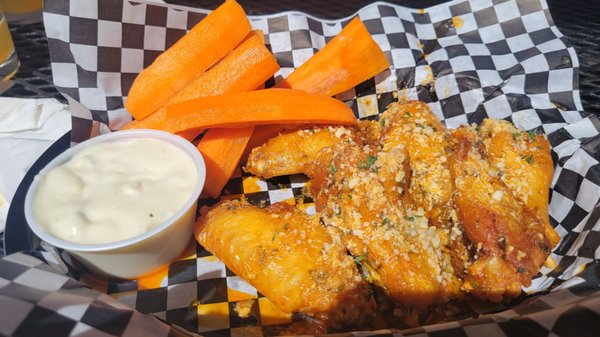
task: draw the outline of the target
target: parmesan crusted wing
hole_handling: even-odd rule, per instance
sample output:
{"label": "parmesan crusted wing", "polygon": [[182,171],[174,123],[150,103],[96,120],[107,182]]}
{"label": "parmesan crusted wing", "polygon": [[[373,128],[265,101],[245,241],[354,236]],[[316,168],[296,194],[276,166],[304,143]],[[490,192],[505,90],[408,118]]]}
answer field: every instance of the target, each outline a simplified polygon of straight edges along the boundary
{"label": "parmesan crusted wing", "polygon": [[552,163],[549,153],[549,143],[542,137],[520,132],[509,123],[492,120],[485,121],[478,132],[468,126],[447,132],[425,103],[413,101],[402,101],[390,105],[385,113],[380,116],[380,123],[364,122],[354,128],[326,128],[278,136],[254,151],[248,166],[249,172],[266,177],[282,174],[305,173],[311,178],[311,189],[319,215],[328,229],[338,231],[347,249],[370,274],[370,281],[385,290],[388,295],[402,305],[420,309],[473,293],[478,297],[497,301],[520,294],[521,286],[529,284],[559,238],[549,223],[547,214],[548,190],[552,174]]}
{"label": "parmesan crusted wing", "polygon": [[408,158],[410,177],[408,185],[408,191],[405,195],[407,203],[416,209],[422,208],[432,223],[438,226],[443,226],[449,223],[452,207],[452,184],[447,159],[447,143],[445,137],[445,129],[431,110],[425,103],[417,101],[402,101],[390,105],[380,119],[383,126],[381,141],[384,151],[388,151],[397,146],[405,146]]}
{"label": "parmesan crusted wing", "polygon": [[543,235],[548,239],[548,247],[552,247],[557,244],[560,238],[549,222],[548,209],[548,192],[553,173],[553,164],[550,154],[550,145],[547,139],[542,135],[537,135],[521,131],[505,120],[485,119],[481,125],[479,133],[487,150],[488,161],[492,169],[492,173],[496,174],[507,186],[516,197],[537,216],[544,225]]}
{"label": "parmesan crusted wing", "polygon": [[[460,243],[462,238],[455,222],[449,223],[451,204],[451,181],[447,163],[438,164],[440,158],[446,159],[446,146],[443,127],[425,104],[417,102],[403,102],[392,105],[380,123],[364,122],[349,134],[333,129],[323,129],[312,132],[304,131],[277,137],[252,152],[248,166],[249,172],[268,177],[275,173],[307,173],[311,178],[311,186],[317,208],[325,224],[342,232],[346,247],[370,272],[373,282],[384,289],[394,300],[409,306],[422,309],[434,303],[442,303],[460,295],[460,278],[466,253]],[[430,224],[428,216],[432,216],[436,219]],[[455,273],[453,265],[459,268]],[[453,252],[460,249],[461,254]]]}
{"label": "parmesan crusted wing", "polygon": [[453,272],[449,256],[444,254],[442,248],[449,240],[449,231],[430,226],[422,211],[405,210],[402,205],[402,188],[395,188],[403,182],[406,163],[402,151],[389,153],[372,146],[366,145],[361,147],[350,143],[340,143],[328,151],[323,153],[310,170],[312,181],[311,189],[315,198],[316,207],[323,218],[324,223],[340,230],[347,248],[364,267],[368,270],[373,283],[384,289],[389,296],[398,302],[420,310],[434,303],[442,303],[459,293],[460,284]]}
{"label": "parmesan crusted wing", "polygon": [[492,170],[485,158],[485,149],[475,131],[468,127],[460,127],[449,135],[451,145],[450,166],[455,185],[455,200],[459,217],[466,235],[477,250],[474,263],[467,268],[467,275],[465,279],[465,289],[481,297],[499,301],[505,296],[513,297],[519,294],[521,285],[529,285],[532,277],[536,274],[548,255],[549,244],[544,235],[544,225],[532,211],[522,205],[503,182],[495,176],[491,175]]}
{"label": "parmesan crusted wing", "polygon": [[306,173],[305,165],[316,159],[319,152],[324,148],[330,147],[343,140],[352,137],[352,129],[344,127],[331,127],[323,128],[305,129],[282,134],[267,141],[267,143],[252,150],[248,159],[246,170],[251,173],[267,179],[276,176]]}
{"label": "parmesan crusted wing", "polygon": [[445,228],[449,230],[443,232],[446,237],[450,237],[448,244],[441,247],[444,255],[451,257],[453,267],[457,277],[461,278],[469,255],[457,218],[452,196],[453,190],[453,184],[450,173],[448,159],[448,143],[446,139],[446,130],[431,110],[425,103],[417,101],[401,101],[391,104],[388,108],[380,117],[382,128],[380,141],[382,148],[382,152],[394,157],[399,156],[393,153],[402,150],[403,155],[406,159],[405,182],[398,187],[405,189],[403,200],[406,207],[414,209],[422,209],[431,224],[439,228]]}
{"label": "parmesan crusted wing", "polygon": [[319,219],[284,203],[275,204],[263,209],[236,201],[223,201],[199,218],[195,232],[198,242],[220,259],[235,273],[245,279],[286,313],[300,312],[323,319],[333,326],[342,325],[364,327],[372,316],[374,304],[369,295],[368,286],[362,279],[352,258],[346,254],[345,249],[338,238],[330,233],[319,223]]}

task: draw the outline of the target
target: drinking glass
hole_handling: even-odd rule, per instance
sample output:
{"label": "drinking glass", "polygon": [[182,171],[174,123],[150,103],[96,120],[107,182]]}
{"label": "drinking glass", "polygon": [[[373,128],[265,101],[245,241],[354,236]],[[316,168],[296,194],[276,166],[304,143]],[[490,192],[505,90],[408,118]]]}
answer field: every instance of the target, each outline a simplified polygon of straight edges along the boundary
{"label": "drinking glass", "polygon": [[40,22],[42,21],[43,0],[0,0],[0,4],[4,11],[6,17],[11,24],[28,24]]}
{"label": "drinking glass", "polygon": [[0,80],[6,80],[10,78],[15,74],[18,69],[20,64],[18,59],[8,25],[6,18],[3,13],[0,6]]}

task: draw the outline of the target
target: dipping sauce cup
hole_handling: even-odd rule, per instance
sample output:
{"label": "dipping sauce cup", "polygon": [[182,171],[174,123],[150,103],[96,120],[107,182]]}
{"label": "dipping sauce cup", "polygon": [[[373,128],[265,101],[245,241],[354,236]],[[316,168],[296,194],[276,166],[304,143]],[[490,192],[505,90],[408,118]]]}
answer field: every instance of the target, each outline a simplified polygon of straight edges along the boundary
{"label": "dipping sauce cup", "polygon": [[[196,147],[183,138],[166,132],[154,130],[130,130],[114,132],[95,137],[79,144],[59,155],[44,168],[40,172],[31,185],[25,199],[25,216],[31,230],[41,239],[51,245],[67,251],[93,273],[110,278],[131,279],[148,274],[174,261],[188,245],[193,236],[192,231],[195,219],[198,199],[204,184],[206,174],[204,161]],[[39,205],[36,195],[43,196],[42,184],[52,170],[65,164],[77,154],[95,145],[106,143],[117,144],[139,139],[149,139],[161,141],[170,144],[169,148],[189,159],[197,173],[197,181],[191,181],[193,192],[177,212],[143,233],[119,241],[104,243],[79,243],[62,238],[52,232],[51,227],[42,223]],[[144,197],[152,198],[156,193],[147,195],[142,193],[135,202]],[[96,222],[92,216],[86,226],[93,226]],[[127,213],[128,204],[123,205]]]}

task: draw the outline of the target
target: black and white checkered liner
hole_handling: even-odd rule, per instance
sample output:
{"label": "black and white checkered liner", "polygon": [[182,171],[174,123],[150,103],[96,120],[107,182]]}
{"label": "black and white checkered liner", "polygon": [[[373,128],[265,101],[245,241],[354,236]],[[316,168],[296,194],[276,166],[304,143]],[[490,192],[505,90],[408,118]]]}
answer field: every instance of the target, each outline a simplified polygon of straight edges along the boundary
{"label": "black and white checkered liner", "polygon": [[[378,94],[387,93],[400,89],[403,96],[427,101],[448,127],[481,120],[486,117],[511,119],[518,126],[527,130],[536,129],[548,133],[582,118],[581,106],[578,93],[577,58],[573,49],[566,46],[560,33],[552,23],[546,2],[537,0],[485,0],[475,1],[458,0],[420,11],[377,2],[360,10],[358,15],[392,63],[392,71],[383,74],[340,96],[344,100],[360,99],[354,101],[354,111],[361,117],[376,115],[393,97],[383,97],[378,105],[367,104]],[[99,133],[118,129],[132,119],[122,106],[136,74],[150,64],[159,53],[172,44],[205,15],[203,11],[131,1],[113,0],[46,1],[44,18],[51,52],[54,81],[61,92],[69,97],[73,111],[73,141],[81,141]],[[290,13],[251,18],[252,25],[265,33],[266,41],[282,67],[276,76],[276,80],[286,76],[334,37],[351,18],[334,21],[323,21],[298,13]]]}
{"label": "black and white checkered liner", "polygon": [[35,251],[26,253],[17,253],[0,259],[0,336],[122,336],[143,336],[160,337],[181,336],[185,335],[172,327],[161,322],[156,318],[139,312],[107,295],[91,289],[65,274],[63,268],[50,253]]}
{"label": "black and white checkered liner", "polygon": [[[545,0],[457,0],[423,10],[413,10],[384,3],[373,3],[357,13],[390,60],[392,69],[339,96],[362,118],[376,118],[389,103],[399,98],[420,99],[428,103],[449,128],[491,117],[508,119],[521,128],[546,133],[552,145],[555,173],[551,188],[550,218],[563,240],[551,255],[556,265],[543,268],[526,292],[535,295],[551,290],[549,294],[530,298],[497,314],[484,315],[480,318],[404,331],[404,335],[433,336],[515,336],[528,335],[551,336],[581,336],[599,331],[600,298],[597,263],[600,253],[600,120],[582,112],[578,90],[578,59],[553,24]],[[44,16],[51,53],[54,80],[57,87],[69,99],[73,113],[73,141],[78,142],[100,133],[118,129],[132,118],[123,108],[123,102],[135,76],[163,50],[172,44],[206,14],[201,10],[121,0],[46,0]],[[147,289],[136,281],[96,284],[95,288],[144,313],[149,313],[175,326],[208,336],[241,336],[271,334],[290,320],[277,312],[267,299],[197,245],[195,252],[172,265],[160,284]],[[274,81],[285,77],[340,31],[351,18],[326,21],[291,12],[250,18],[253,26],[265,32],[265,39],[282,67]],[[69,317],[70,309],[40,306],[41,292],[48,291],[37,277],[20,277],[9,269],[0,268],[0,309],[11,315],[0,314],[0,333],[17,335],[29,329],[48,329],[57,318],[38,319],[38,307],[69,318],[71,329],[60,335],[76,334],[75,326],[121,336],[123,331],[107,330],[101,322],[91,322],[84,313]],[[223,198],[242,197],[256,205],[284,201],[312,210],[311,201],[301,192],[305,182],[300,176],[282,177],[265,181],[240,173],[228,183]],[[235,303],[251,300],[251,315],[243,320],[235,312]],[[77,283],[62,276],[61,293],[77,292]],[[15,282],[36,289],[31,296],[8,289]],[[135,324],[134,319],[118,317],[115,324],[124,330]],[[60,270],[59,265],[37,264],[31,270]],[[15,300],[30,309],[9,310]],[[62,296],[52,296],[60,303]]]}
{"label": "black and white checkered liner", "polygon": [[[57,257],[45,252],[33,251],[14,254],[0,259],[0,336],[86,336],[90,337],[127,336],[173,337],[187,335],[184,329],[201,332],[203,336],[261,336],[275,332],[280,321],[272,317],[261,326],[257,319],[257,311],[264,310],[264,303],[252,288],[218,263],[208,260],[197,268],[204,268],[200,282],[196,280],[196,273],[188,273],[194,263],[184,263],[176,268],[180,271],[177,281],[169,275],[167,283],[181,283],[152,290],[125,290],[127,284],[121,283],[121,289],[108,289],[122,292],[118,300],[101,292],[91,289],[67,276],[63,265]],[[364,336],[388,336],[451,337],[478,336],[501,337],[524,336],[595,336],[600,329],[600,295],[599,262],[588,264],[582,273],[545,295],[532,297],[508,309],[492,314],[484,314],[477,318],[399,331],[350,332],[335,335],[339,337]],[[255,301],[248,318],[218,316],[209,322],[197,317],[201,307],[214,309],[226,296],[226,286],[248,294],[246,300]],[[162,311],[153,315],[169,322],[171,326],[161,322],[151,315],[145,315],[131,308],[136,306],[143,307],[145,311]],[[202,303],[191,306],[186,302],[195,297]],[[201,294],[203,280],[212,290]],[[214,327],[225,325],[227,329],[208,331],[207,327]],[[235,303],[225,304],[225,310],[232,311]],[[223,275],[227,275],[225,284],[219,283]]]}

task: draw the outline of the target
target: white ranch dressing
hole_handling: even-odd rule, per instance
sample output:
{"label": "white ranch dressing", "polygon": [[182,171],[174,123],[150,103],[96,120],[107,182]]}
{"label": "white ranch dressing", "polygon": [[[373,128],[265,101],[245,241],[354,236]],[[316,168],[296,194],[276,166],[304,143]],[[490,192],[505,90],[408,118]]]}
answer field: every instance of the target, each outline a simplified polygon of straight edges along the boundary
{"label": "white ranch dressing", "polygon": [[164,141],[147,138],[94,144],[80,151],[68,161],[50,170],[46,175],[36,177],[40,182],[33,201],[33,211],[36,219],[47,231],[64,240],[84,244],[103,244],[127,239],[144,233],[158,226],[179,211],[192,195],[198,182],[198,173],[192,159],[184,151],[173,145]]}

